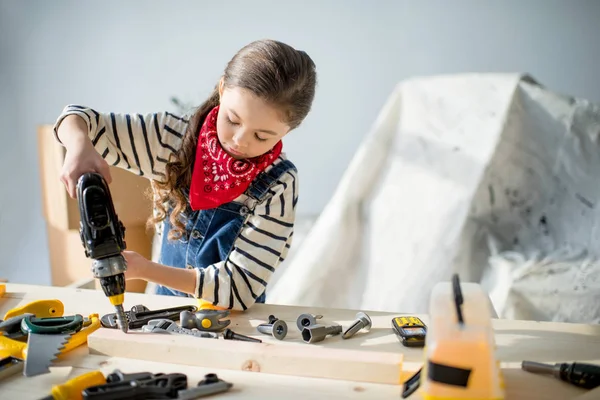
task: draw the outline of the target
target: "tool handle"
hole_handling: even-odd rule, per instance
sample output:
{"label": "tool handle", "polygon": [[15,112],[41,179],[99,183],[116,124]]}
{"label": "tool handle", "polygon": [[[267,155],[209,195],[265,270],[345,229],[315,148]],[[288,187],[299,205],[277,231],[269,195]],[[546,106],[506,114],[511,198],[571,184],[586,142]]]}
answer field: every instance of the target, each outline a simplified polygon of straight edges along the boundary
{"label": "tool handle", "polygon": [[90,387],[82,391],[82,399],[88,399],[110,400],[123,399],[139,399],[162,398],[177,398],[178,390],[183,390],[187,388],[187,378],[186,374],[174,373],[172,374],[156,374],[152,379],[144,380],[132,380],[118,381],[101,385]]}
{"label": "tool handle", "polygon": [[70,333],[78,331],[83,327],[83,319],[82,315],[77,314],[72,316],[51,318],[37,318],[29,316],[22,320],[21,328],[24,333],[31,334],[29,333],[38,334],[55,334]]}
{"label": "tool handle", "polygon": [[560,374],[562,379],[576,386],[588,389],[592,389],[600,386],[600,366],[581,363],[574,363],[570,364],[562,364]]}
{"label": "tool handle", "polygon": [[34,314],[37,318],[54,317],[59,317],[63,316],[64,310],[64,305],[59,299],[48,299],[46,300],[37,300],[16,308],[9,310],[4,316],[4,320],[24,314],[29,313]]}
{"label": "tool handle", "polygon": [[78,400],[82,399],[82,391],[90,387],[105,384],[106,380],[101,371],[93,371],[81,375],[74,378],[61,385],[57,385],[52,388],[51,395],[53,400]]}

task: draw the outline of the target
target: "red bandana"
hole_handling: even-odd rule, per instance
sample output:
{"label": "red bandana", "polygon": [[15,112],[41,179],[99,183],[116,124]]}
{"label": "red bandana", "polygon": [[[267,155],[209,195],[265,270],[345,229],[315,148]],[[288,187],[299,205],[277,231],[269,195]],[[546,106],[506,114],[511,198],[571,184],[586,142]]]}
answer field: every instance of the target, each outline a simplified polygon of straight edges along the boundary
{"label": "red bandana", "polygon": [[190,202],[192,210],[209,209],[214,208],[231,201],[243,194],[256,176],[274,162],[280,155],[282,148],[281,140],[269,152],[257,157],[249,159],[237,160],[224,151],[218,139],[216,125],[219,105],[209,112],[199,132],[195,160],[190,189]]}

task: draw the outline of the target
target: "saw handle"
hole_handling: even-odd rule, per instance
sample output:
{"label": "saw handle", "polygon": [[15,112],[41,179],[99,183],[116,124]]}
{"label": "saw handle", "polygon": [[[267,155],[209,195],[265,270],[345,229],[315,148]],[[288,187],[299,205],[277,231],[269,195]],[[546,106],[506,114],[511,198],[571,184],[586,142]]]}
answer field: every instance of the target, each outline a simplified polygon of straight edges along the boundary
{"label": "saw handle", "polygon": [[77,315],[59,317],[39,318],[28,316],[23,319],[21,323],[21,328],[24,333],[29,334],[56,334],[71,333],[79,331],[83,326],[84,320],[82,315],[76,314]]}

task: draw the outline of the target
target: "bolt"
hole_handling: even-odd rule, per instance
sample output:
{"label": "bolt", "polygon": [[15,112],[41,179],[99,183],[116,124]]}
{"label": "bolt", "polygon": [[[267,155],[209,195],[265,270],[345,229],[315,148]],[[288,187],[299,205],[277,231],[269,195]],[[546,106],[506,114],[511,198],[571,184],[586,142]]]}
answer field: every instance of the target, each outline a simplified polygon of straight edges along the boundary
{"label": "bolt", "polygon": [[329,326],[321,325],[311,325],[303,328],[302,332],[302,336],[303,340],[307,343],[315,343],[324,340],[327,335],[336,335],[342,333],[342,327],[339,325],[333,325]]}
{"label": "bolt", "polygon": [[227,328],[223,333],[224,339],[231,340],[236,340],[252,342],[262,343],[262,340],[243,335],[233,332],[231,329]]}
{"label": "bolt", "polygon": [[348,329],[343,333],[342,338],[347,339],[353,336],[360,330],[364,328],[369,331],[372,325],[371,319],[366,313],[362,312],[358,312],[356,315],[356,319]]}
{"label": "bolt", "polygon": [[258,325],[257,330],[264,334],[272,335],[276,339],[283,340],[287,334],[288,329],[287,328],[287,324],[283,321],[278,319],[270,314],[268,323]]}
{"label": "bolt", "polygon": [[205,379],[199,382],[198,385],[199,386],[205,384],[210,384],[219,382],[219,379],[216,373],[210,373],[205,375]]}
{"label": "bolt", "polygon": [[297,320],[297,326],[300,331],[301,331],[306,327],[313,325],[316,325],[316,320],[324,317],[321,315],[317,315],[309,314],[305,313],[300,315]]}

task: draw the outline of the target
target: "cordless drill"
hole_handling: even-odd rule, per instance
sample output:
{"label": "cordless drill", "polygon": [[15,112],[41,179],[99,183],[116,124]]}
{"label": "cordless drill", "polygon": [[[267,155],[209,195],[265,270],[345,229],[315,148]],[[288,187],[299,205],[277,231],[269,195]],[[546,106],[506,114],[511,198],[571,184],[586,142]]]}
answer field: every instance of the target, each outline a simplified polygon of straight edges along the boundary
{"label": "cordless drill", "polygon": [[79,178],[77,186],[77,194],[80,216],[80,236],[87,257],[93,260],[91,269],[94,277],[98,279],[105,294],[116,308],[117,323],[123,332],[128,332],[128,322],[123,307],[124,295],[126,287],[124,273],[127,268],[126,261],[122,254],[126,247],[124,238],[125,228],[116,213],[108,185],[102,175],[93,172],[84,174]]}

